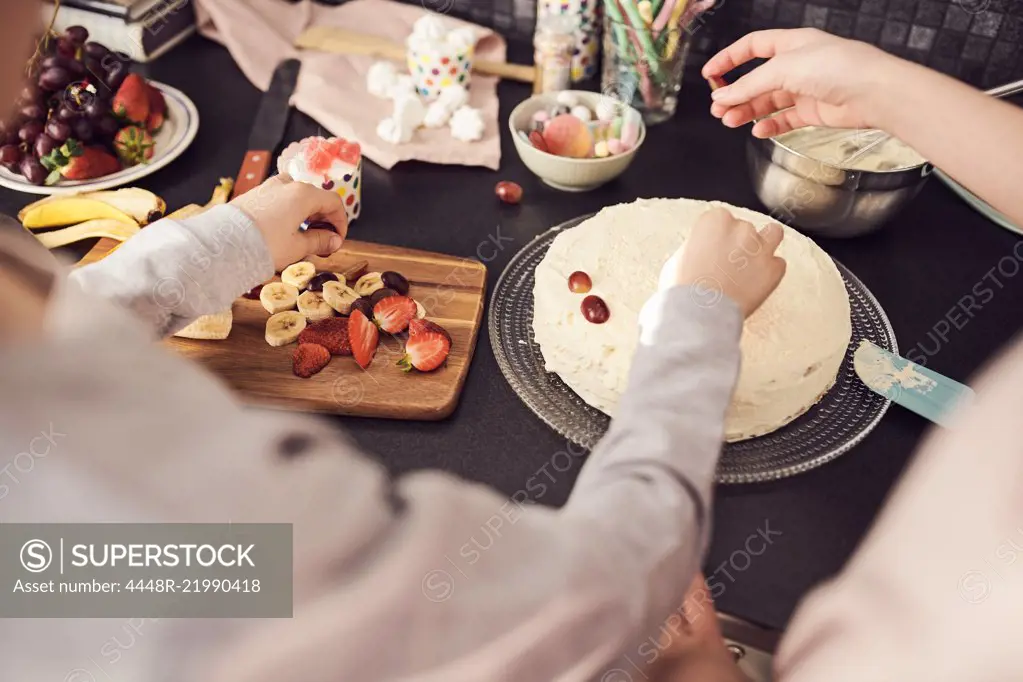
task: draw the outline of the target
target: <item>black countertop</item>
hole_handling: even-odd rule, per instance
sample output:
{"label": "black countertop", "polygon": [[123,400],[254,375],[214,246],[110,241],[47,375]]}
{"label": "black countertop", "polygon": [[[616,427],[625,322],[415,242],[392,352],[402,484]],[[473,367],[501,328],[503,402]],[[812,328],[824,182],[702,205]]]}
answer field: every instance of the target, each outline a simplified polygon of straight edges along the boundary
{"label": "black countertop", "polygon": [[[613,183],[588,194],[561,193],[542,184],[518,160],[504,123],[513,106],[529,94],[526,85],[502,83],[500,87],[503,160],[500,170],[405,163],[388,172],[368,162],[364,170],[364,210],[350,237],[487,260],[489,290],[510,258],[535,235],[565,220],[639,197],[685,197],[720,200],[761,210],[745,171],[745,132],[726,130],[708,114],[708,86],[695,77],[684,85],[676,119],[650,129],[647,141],[629,171]],[[924,432],[926,422],[895,405],[868,439],[838,460],[797,477],[768,484],[718,487],[716,495],[713,540],[705,568],[721,609],[775,627],[784,626],[802,595],[840,569],[868,528]],[[929,358],[929,367],[960,380],[970,376],[1016,333],[1023,303],[1023,281],[1013,249],[1019,238],[980,217],[934,179],[891,225],[877,234],[848,241],[818,240],[821,246],[851,269],[874,293],[892,320],[902,354],[915,347]],[[569,493],[578,470],[557,473],[551,459],[568,444],[536,418],[515,395],[498,369],[484,325],[459,408],[446,422],[426,423],[347,418],[335,419],[369,452],[396,472],[434,466],[493,486],[507,495],[530,488],[542,504],[561,505]],[[261,93],[245,79],[225,50],[198,37],[142,70],[147,75],[181,89],[193,98],[203,119],[197,141],[179,160],[139,184],[163,196],[171,207],[205,201],[220,176],[237,173]],[[524,187],[524,202],[518,207],[503,206],[494,198],[493,185],[504,178]],[[286,134],[288,141],[323,132],[311,118],[295,113]],[[13,214],[33,197],[0,189],[0,212]],[[975,297],[981,308],[957,313],[962,299],[980,285],[994,294]],[[759,533],[771,539],[766,548],[746,539]]]}

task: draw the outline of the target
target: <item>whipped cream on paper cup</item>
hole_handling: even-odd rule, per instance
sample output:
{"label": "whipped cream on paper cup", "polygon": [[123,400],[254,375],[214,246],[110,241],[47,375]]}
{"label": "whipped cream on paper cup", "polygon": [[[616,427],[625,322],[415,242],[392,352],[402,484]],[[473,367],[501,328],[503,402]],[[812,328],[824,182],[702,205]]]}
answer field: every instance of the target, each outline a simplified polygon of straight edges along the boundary
{"label": "whipped cream on paper cup", "polygon": [[412,33],[406,41],[406,51],[407,65],[418,94],[429,100],[434,100],[445,86],[458,85],[468,88],[471,80],[471,70],[477,36],[471,26],[449,29],[442,19],[434,15],[425,15],[415,22]]}
{"label": "whipped cream on paper cup", "polygon": [[361,211],[362,165],[361,147],[358,142],[337,138],[310,137],[291,144],[278,157],[278,172],[287,174],[295,180],[336,192],[343,200],[349,224],[359,217]]}

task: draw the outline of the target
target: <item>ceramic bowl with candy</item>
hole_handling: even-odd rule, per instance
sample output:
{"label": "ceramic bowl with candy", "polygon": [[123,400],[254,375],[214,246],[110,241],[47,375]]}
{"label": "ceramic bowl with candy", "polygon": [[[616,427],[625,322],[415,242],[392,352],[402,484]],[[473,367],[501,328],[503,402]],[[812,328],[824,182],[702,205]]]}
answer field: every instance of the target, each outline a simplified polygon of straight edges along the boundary
{"label": "ceramic bowl with candy", "polygon": [[340,138],[309,137],[286,147],[278,158],[278,172],[287,174],[297,181],[315,185],[339,194],[343,199],[349,223],[358,218],[361,211],[361,191],[362,157],[360,143]]}
{"label": "ceramic bowl with candy", "polygon": [[645,138],[646,130],[640,114],[635,109],[599,93],[580,91],[564,91],[536,95],[520,103],[510,114],[509,124],[516,149],[524,164],[548,185],[566,191],[587,191],[600,186],[620,175],[630,164]]}

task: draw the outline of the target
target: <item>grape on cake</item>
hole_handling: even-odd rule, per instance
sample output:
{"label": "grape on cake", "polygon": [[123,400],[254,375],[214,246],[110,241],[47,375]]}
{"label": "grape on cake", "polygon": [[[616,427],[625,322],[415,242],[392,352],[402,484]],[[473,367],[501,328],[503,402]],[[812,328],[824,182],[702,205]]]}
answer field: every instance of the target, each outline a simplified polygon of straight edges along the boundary
{"label": "grape on cake", "polygon": [[[613,206],[557,236],[535,272],[533,329],[548,371],[555,373],[590,405],[612,416],[626,385],[629,369],[638,341],[638,317],[642,305],[656,290],[663,265],[687,238],[702,213],[717,205],[759,228],[773,221],[768,215],[726,204],[686,199],[642,199],[632,203]],[[726,418],[726,441],[733,442],[767,434],[790,422],[814,405],[834,383],[851,338],[850,306],[844,283],[833,261],[815,242],[786,226],[784,238],[777,252],[788,264],[783,281],[759,309],[745,321],[741,341],[742,365],[736,390]],[[609,314],[604,318],[586,313],[581,301],[592,296],[605,304]],[[586,294],[579,293],[578,275],[569,283],[574,273],[585,273],[589,279]]]}

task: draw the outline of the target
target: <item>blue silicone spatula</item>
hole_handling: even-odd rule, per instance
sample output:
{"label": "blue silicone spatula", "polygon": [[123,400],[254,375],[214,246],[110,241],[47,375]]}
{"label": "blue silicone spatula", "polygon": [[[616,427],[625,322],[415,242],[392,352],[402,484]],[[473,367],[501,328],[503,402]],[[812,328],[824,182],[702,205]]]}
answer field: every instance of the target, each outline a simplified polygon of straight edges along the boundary
{"label": "blue silicone spatula", "polygon": [[866,340],[861,340],[854,354],[854,371],[869,389],[939,425],[947,426],[952,413],[974,399],[974,392],[969,387],[892,353]]}

